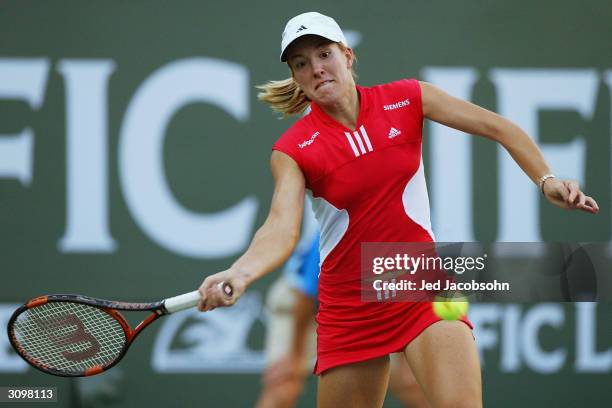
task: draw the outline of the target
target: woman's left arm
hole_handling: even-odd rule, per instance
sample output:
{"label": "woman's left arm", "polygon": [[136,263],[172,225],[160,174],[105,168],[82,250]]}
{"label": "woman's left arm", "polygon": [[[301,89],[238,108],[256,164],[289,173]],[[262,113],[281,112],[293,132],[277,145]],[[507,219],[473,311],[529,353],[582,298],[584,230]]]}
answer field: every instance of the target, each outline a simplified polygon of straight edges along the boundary
{"label": "woman's left arm", "polygon": [[568,209],[578,209],[595,214],[600,210],[594,199],[584,194],[576,181],[559,179],[553,177],[545,179],[542,186],[541,178],[551,172],[541,152],[529,136],[519,127],[509,120],[495,113],[466,101],[453,97],[440,89],[426,82],[420,82],[422,97],[423,114],[426,118],[469,134],[479,135],[500,143],[535,184],[542,189],[545,196],[550,202],[560,207]]}

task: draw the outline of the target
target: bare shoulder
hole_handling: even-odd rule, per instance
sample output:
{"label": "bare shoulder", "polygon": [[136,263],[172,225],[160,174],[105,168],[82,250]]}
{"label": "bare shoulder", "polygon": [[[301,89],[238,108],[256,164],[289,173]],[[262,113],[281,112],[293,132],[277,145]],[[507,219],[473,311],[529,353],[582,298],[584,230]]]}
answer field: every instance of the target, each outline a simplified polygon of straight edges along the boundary
{"label": "bare shoulder", "polygon": [[427,117],[431,112],[432,108],[433,108],[446,97],[449,96],[443,90],[430,83],[423,81],[418,81],[421,89],[421,95],[423,110],[423,114]]}
{"label": "bare shoulder", "polygon": [[299,168],[298,163],[288,154],[278,150],[273,150],[270,159],[270,163],[272,167],[295,167]]}
{"label": "bare shoulder", "polygon": [[295,178],[299,180],[304,184],[304,177],[302,172],[298,164],[292,157],[287,154],[277,150],[273,150],[270,160],[270,164],[274,178],[276,179],[288,177]]}

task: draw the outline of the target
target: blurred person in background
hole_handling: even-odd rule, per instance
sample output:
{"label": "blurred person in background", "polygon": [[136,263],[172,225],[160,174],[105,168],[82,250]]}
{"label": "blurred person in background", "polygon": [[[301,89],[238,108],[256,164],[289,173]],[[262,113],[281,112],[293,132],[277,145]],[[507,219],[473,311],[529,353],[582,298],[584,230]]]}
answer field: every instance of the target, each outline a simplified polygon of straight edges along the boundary
{"label": "blurred person in background", "polygon": [[317,285],[319,266],[319,232],[315,231],[302,239],[287,262],[280,277],[271,285],[266,297],[266,307],[268,315],[265,343],[267,366],[263,374],[262,383],[263,388],[256,404],[256,408],[271,408],[294,407],[303,390],[308,374],[312,369],[309,363],[315,356],[315,319]]}

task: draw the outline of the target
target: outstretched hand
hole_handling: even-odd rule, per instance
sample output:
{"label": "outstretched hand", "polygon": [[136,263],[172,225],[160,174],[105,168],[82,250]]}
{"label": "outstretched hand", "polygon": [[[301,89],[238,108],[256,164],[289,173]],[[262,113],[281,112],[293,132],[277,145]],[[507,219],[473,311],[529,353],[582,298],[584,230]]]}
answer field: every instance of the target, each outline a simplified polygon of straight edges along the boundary
{"label": "outstretched hand", "polygon": [[579,184],[575,181],[562,179],[552,178],[545,181],[543,191],[546,198],[553,204],[562,208],[572,210],[576,209],[595,214],[599,211],[599,208],[596,201],[591,197],[584,194],[581,190]]}

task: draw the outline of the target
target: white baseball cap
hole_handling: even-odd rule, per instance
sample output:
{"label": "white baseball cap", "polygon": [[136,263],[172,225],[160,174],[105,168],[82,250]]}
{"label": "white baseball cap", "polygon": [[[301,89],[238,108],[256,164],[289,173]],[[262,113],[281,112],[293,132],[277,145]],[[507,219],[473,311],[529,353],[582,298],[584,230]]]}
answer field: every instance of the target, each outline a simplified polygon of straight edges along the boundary
{"label": "white baseball cap", "polygon": [[307,35],[317,35],[328,39],[335,42],[339,42],[348,47],[347,41],[342,31],[339,26],[333,18],[324,15],[317,12],[307,12],[296,16],[288,21],[282,34],[281,45],[281,52],[280,59],[282,63],[287,60],[285,52],[289,45],[298,38]]}

